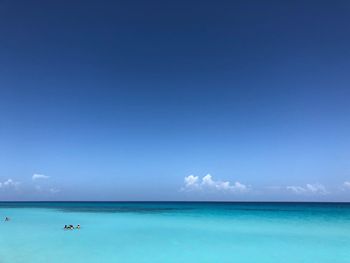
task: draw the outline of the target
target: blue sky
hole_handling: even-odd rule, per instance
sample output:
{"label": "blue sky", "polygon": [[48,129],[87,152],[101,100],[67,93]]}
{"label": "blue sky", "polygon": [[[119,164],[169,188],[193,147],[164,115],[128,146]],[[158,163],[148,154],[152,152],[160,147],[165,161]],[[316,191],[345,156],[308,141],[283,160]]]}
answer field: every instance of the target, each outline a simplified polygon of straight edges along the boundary
{"label": "blue sky", "polygon": [[350,201],[350,77],[350,3],[345,1],[202,1],[134,1],[0,1],[0,200],[193,200]]}

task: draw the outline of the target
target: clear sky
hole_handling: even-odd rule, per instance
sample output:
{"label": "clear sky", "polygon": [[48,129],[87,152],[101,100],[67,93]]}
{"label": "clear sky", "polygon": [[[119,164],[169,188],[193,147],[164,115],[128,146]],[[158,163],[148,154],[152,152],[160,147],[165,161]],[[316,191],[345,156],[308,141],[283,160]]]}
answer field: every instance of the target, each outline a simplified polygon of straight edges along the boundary
{"label": "clear sky", "polygon": [[350,201],[350,1],[157,1],[153,0],[97,1],[51,1],[1,0],[0,8],[0,200],[273,200]]}

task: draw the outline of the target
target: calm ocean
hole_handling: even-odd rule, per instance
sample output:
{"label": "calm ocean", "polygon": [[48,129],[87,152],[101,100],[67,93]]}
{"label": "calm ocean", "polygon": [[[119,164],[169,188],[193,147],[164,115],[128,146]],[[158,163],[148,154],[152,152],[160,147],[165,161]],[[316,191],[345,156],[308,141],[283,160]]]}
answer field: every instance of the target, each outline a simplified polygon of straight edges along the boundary
{"label": "calm ocean", "polygon": [[[111,262],[128,263],[242,263],[248,262],[273,263],[350,263],[350,204],[338,203],[169,203],[141,203],[95,202],[21,203],[4,203],[0,204],[0,215],[2,220],[7,216],[12,219],[8,222],[0,222],[0,263],[107,263]],[[65,224],[81,225],[81,230],[62,230]]]}

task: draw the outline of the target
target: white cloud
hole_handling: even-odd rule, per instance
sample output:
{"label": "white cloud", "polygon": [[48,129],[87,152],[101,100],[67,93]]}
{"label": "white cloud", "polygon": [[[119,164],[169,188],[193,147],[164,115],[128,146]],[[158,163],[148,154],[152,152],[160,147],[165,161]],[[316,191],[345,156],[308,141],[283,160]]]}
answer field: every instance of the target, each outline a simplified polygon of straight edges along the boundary
{"label": "white cloud", "polygon": [[317,183],[315,184],[307,184],[304,186],[287,186],[286,189],[295,193],[296,194],[327,194],[328,192],[324,186],[321,184]]}
{"label": "white cloud", "polygon": [[42,174],[33,174],[32,179],[32,180],[43,179],[47,179],[50,177]]}
{"label": "white cloud", "polygon": [[323,185],[319,184],[308,184],[307,183],[306,188],[313,193],[327,193],[326,189]]}
{"label": "white cloud", "polygon": [[50,193],[55,194],[60,192],[60,189],[55,188],[51,188],[49,189]]}
{"label": "white cloud", "polygon": [[2,182],[0,182],[0,188],[13,188],[18,189],[18,187],[20,183],[20,182],[12,180],[13,179],[7,179],[6,181]]}
{"label": "white cloud", "polygon": [[196,187],[200,184],[198,184],[199,178],[198,176],[190,175],[184,178],[185,187],[188,188]]}
{"label": "white cloud", "polygon": [[346,181],[343,183],[344,187],[345,187],[349,189],[350,189],[350,182],[348,181]]}
{"label": "white cloud", "polygon": [[248,189],[249,188],[245,185],[239,182],[235,182],[234,187],[236,189],[240,191],[247,191]]}
{"label": "white cloud", "polygon": [[181,188],[181,190],[186,191],[200,190],[203,191],[207,190],[210,191],[222,191],[241,192],[245,192],[249,190],[249,187],[239,182],[232,183],[228,181],[226,181],[214,180],[212,176],[209,174],[200,179],[198,176],[190,175],[184,178],[184,187]]}
{"label": "white cloud", "polygon": [[287,186],[286,189],[292,191],[297,194],[304,193],[306,192],[306,189],[300,186]]}

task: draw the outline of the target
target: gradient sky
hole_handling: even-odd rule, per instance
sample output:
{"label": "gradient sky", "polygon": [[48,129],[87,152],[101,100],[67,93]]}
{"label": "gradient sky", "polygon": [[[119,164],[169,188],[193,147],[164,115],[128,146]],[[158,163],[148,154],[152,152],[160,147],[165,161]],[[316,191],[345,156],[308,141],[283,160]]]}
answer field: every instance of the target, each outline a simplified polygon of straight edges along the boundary
{"label": "gradient sky", "polygon": [[350,1],[144,1],[140,0],[110,1],[19,1],[1,0],[0,8],[0,200],[273,200],[350,201]]}

